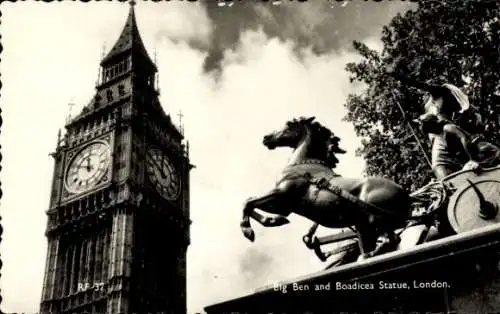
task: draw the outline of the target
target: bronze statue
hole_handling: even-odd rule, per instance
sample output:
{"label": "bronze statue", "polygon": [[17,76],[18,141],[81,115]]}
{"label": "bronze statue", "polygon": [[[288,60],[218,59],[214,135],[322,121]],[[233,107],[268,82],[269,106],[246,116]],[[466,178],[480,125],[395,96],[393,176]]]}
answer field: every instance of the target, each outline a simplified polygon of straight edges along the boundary
{"label": "bronze statue", "polygon": [[473,170],[479,173],[483,167],[492,167],[500,162],[500,150],[492,144],[482,141],[474,137],[453,121],[462,115],[467,114],[480,120],[478,115],[470,114],[472,108],[466,95],[455,85],[448,83],[441,77],[437,82],[421,82],[399,75],[392,75],[397,79],[405,84],[428,92],[424,106],[424,113],[416,120],[421,126],[423,132],[427,134],[431,143],[431,164],[435,177],[440,180],[455,172],[462,170]]}
{"label": "bronze statue", "polygon": [[[358,178],[343,178],[332,171],[338,162],[336,154],[346,153],[338,146],[339,138],[312,118],[295,119],[286,123],[285,127],[264,137],[263,144],[270,149],[278,147],[291,147],[293,152],[289,161],[275,187],[263,196],[248,199],[244,205],[241,226],[244,236],[253,241],[255,236],[250,224],[250,217],[267,227],[279,226],[288,223],[286,216],[293,212],[329,228],[339,228],[352,227],[357,235],[361,258],[370,257],[397,246],[398,239],[393,230],[403,227],[410,216],[410,196],[400,185],[388,179],[378,177]],[[254,209],[258,209],[277,215],[273,217],[264,216]]]}
{"label": "bronze statue", "polygon": [[454,123],[448,120],[443,119],[438,115],[431,113],[427,113],[420,116],[418,120],[421,124],[422,131],[428,135],[431,142],[431,157],[432,169],[437,179],[440,180],[455,172],[468,169],[473,170],[480,171],[481,167],[479,163],[475,158],[473,153],[474,149],[472,138],[469,134]]}

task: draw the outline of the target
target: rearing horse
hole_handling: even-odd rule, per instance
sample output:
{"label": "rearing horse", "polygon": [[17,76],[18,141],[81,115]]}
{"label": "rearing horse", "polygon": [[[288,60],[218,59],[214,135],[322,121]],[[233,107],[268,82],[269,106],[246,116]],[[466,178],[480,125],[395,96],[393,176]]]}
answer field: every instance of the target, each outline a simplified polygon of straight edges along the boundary
{"label": "rearing horse", "polygon": [[[377,239],[384,234],[387,243],[393,243],[397,241],[393,231],[405,224],[410,214],[410,196],[401,186],[390,180],[378,177],[358,178],[343,178],[331,171],[339,161],[334,154],[346,153],[337,145],[340,139],[328,129],[317,122],[312,117],[289,120],[283,129],[264,136],[263,144],[270,149],[278,147],[291,147],[293,152],[288,162],[274,188],[262,196],[248,199],[244,206],[241,227],[246,238],[253,242],[255,235],[250,223],[250,216],[265,227],[281,226],[289,222],[286,216],[293,212],[328,228],[338,228],[353,227],[357,233],[361,258],[369,257],[378,253],[381,247],[377,247]],[[256,209],[277,215],[272,217],[261,215]]]}

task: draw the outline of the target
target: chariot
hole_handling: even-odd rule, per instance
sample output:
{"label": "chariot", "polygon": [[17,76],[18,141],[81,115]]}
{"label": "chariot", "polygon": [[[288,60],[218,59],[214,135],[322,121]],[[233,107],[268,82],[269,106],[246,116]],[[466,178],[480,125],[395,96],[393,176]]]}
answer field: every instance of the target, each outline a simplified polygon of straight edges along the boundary
{"label": "chariot", "polygon": [[[338,145],[340,139],[312,118],[294,119],[287,122],[284,128],[265,136],[262,143],[270,149],[281,147],[291,147],[293,152],[276,185],[268,192],[258,197],[249,198],[244,204],[241,228],[245,237],[254,242],[255,234],[250,223],[250,217],[266,227],[280,226],[289,222],[286,216],[293,212],[315,222],[303,238],[304,243],[323,261],[336,256],[327,268],[356,261],[441,238],[458,233],[466,232],[500,222],[500,167],[458,171],[409,194],[403,187],[388,179],[378,177],[358,178],[344,178],[332,171],[338,162],[336,154],[346,153]],[[345,232],[324,236],[315,235],[319,225]],[[327,245],[336,245],[334,249],[326,250]],[[273,214],[269,216],[261,214],[258,210]]]}
{"label": "chariot", "polygon": [[[479,173],[469,170],[463,170],[452,174],[439,181],[434,181],[410,194],[412,201],[411,207],[413,214],[405,226],[396,232],[399,241],[408,232],[412,233],[412,239],[410,247],[451,235],[470,231],[484,227],[497,224],[500,229],[500,166],[484,169]],[[325,261],[331,257],[338,256],[326,267],[328,268],[349,262],[359,254],[357,239],[357,234],[353,228],[346,228],[334,234],[325,236],[316,236],[315,233],[319,225],[315,222],[307,234],[303,236],[303,240],[307,247],[314,251],[320,260]],[[323,251],[322,247],[337,244],[335,248]],[[397,246],[394,250],[406,247]]]}

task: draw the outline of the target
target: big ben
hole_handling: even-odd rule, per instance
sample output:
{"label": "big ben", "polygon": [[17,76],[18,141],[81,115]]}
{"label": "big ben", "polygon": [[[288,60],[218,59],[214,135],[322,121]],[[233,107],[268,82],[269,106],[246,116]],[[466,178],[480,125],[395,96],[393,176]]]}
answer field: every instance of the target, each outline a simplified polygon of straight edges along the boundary
{"label": "big ben", "polygon": [[40,313],[186,313],[186,253],[189,242],[189,172],[191,168],[187,145],[182,133],[172,122],[169,114],[165,112],[160,104],[157,82],[157,67],[148,55],[139,33],[134,10],[134,3],[130,2],[130,9],[125,25],[117,41],[100,63],[100,75],[93,98],[80,113],[65,124],[65,131],[52,155],[55,161],[46,233],[48,245]]}

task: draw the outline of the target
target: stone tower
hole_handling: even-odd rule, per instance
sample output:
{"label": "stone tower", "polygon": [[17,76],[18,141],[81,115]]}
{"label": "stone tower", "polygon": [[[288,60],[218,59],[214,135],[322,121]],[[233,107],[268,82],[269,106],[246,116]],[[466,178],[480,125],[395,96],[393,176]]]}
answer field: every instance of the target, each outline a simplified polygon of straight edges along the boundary
{"label": "stone tower", "polygon": [[189,169],[188,146],[180,132],[160,105],[156,66],[149,56],[139,34],[132,2],[125,25],[116,43],[100,63],[100,76],[94,96],[81,112],[66,124],[64,135],[60,134],[56,150],[52,155],[55,161],[46,233],[48,248],[41,303],[41,313],[171,313],[175,314],[186,313],[186,251],[189,244]]}

